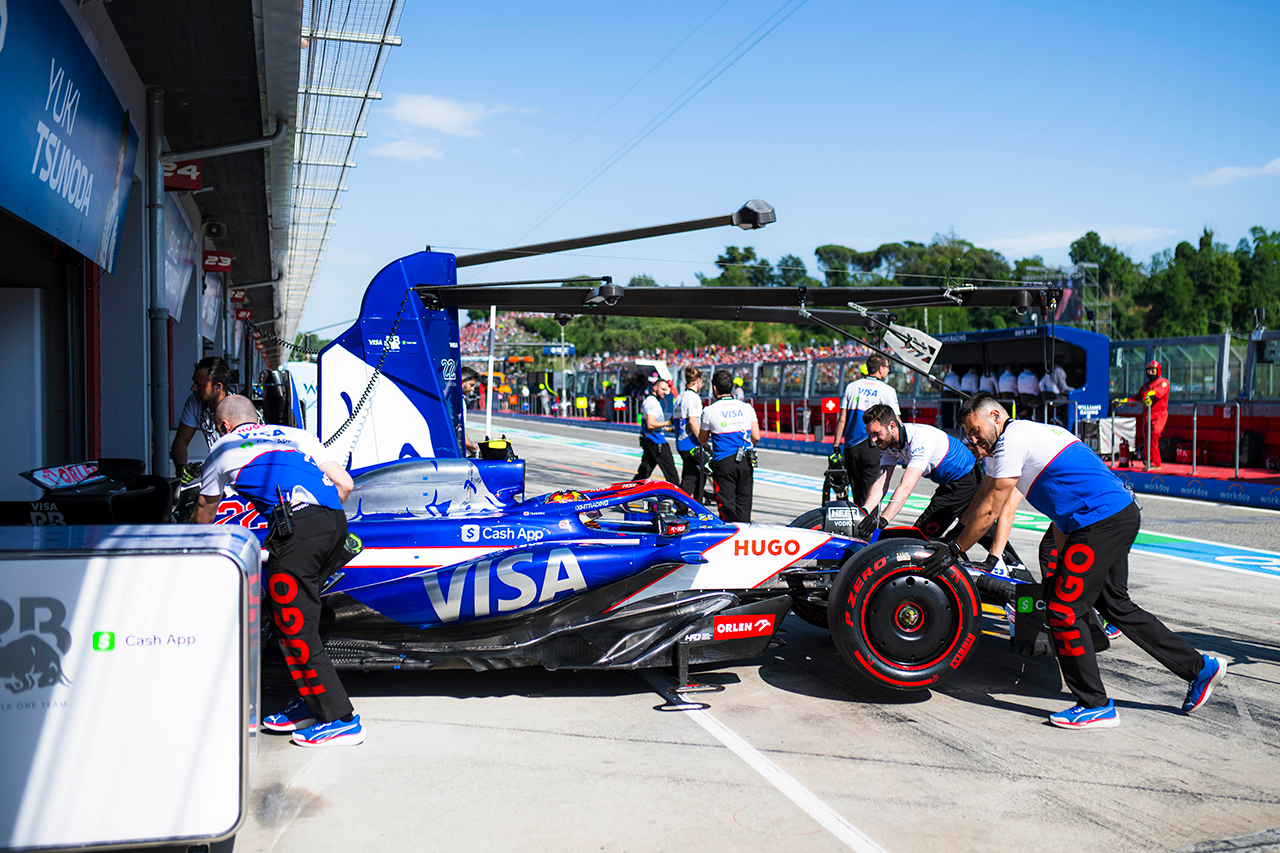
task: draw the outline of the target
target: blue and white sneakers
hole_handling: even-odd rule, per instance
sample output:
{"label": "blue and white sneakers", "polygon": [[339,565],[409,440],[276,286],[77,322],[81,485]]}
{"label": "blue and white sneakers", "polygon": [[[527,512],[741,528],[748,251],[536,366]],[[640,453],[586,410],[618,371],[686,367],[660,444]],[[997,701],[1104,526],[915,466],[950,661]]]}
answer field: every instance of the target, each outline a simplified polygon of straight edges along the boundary
{"label": "blue and white sneakers", "polygon": [[263,728],[275,732],[291,732],[316,725],[317,721],[313,713],[301,697],[297,698],[282,712],[266,716],[262,721]]}
{"label": "blue and white sneakers", "polygon": [[1099,728],[1113,728],[1119,726],[1120,720],[1113,700],[1108,700],[1106,705],[1095,708],[1086,708],[1078,705],[1061,712],[1049,715],[1049,721],[1056,726],[1072,729]]}
{"label": "blue and white sneakers", "polygon": [[1185,713],[1190,714],[1196,711],[1208,701],[1215,685],[1225,677],[1227,670],[1227,663],[1221,659],[1207,655],[1202,655],[1204,663],[1200,672],[1190,684],[1182,708]]}
{"label": "blue and white sneakers", "polygon": [[364,742],[364,734],[359,715],[355,713],[350,723],[339,720],[316,724],[308,728],[294,732],[291,739],[294,744],[305,747],[353,746]]}
{"label": "blue and white sneakers", "polygon": [[1103,631],[1108,640],[1117,640],[1123,635],[1119,628],[1103,619],[1100,619],[1103,629]]}

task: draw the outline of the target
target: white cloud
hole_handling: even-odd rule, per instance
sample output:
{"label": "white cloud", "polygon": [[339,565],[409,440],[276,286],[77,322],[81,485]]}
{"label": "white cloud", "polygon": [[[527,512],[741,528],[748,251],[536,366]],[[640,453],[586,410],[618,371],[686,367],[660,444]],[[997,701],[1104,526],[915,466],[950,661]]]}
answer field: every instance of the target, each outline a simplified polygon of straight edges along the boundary
{"label": "white cloud", "polygon": [[1202,187],[1214,187],[1226,185],[1236,181],[1249,178],[1280,175],[1280,158],[1277,158],[1262,166],[1258,167],[1222,167],[1192,180],[1193,184]]}
{"label": "white cloud", "polygon": [[476,124],[488,116],[511,111],[507,105],[488,105],[478,102],[463,103],[430,95],[403,95],[397,97],[390,109],[390,114],[402,123],[460,137],[477,137],[482,135]]}
{"label": "white cloud", "polygon": [[517,157],[522,157],[522,150],[516,146],[511,149],[512,154]]}
{"label": "white cloud", "polygon": [[414,161],[428,158],[439,159],[443,157],[444,153],[434,142],[429,144],[410,139],[403,139],[382,144],[372,149],[372,153],[377,156],[385,156],[403,160]]}
{"label": "white cloud", "polygon": [[1121,246],[1166,237],[1175,233],[1172,229],[1150,226],[1095,226],[1070,229],[1057,229],[1034,233],[1018,232],[973,240],[974,245],[996,249],[1011,260],[1067,248],[1089,230],[1096,231],[1104,243]]}

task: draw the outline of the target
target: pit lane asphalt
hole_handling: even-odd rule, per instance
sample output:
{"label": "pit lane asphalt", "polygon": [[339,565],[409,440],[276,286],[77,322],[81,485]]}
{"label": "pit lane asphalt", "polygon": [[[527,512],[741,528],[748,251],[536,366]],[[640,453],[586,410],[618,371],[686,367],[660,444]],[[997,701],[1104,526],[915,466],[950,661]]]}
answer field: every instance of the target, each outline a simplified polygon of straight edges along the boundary
{"label": "pit lane asphalt", "polygon": [[[710,669],[699,677],[727,689],[704,697],[710,716],[820,803],[884,850],[1174,850],[1220,839],[1247,837],[1222,849],[1246,849],[1280,822],[1280,663],[1275,602],[1280,579],[1132,555],[1131,588],[1134,598],[1198,647],[1228,659],[1231,672],[1205,708],[1191,718],[1177,711],[1186,686],[1123,638],[1101,657],[1104,678],[1124,721],[1119,729],[1077,732],[1053,729],[1043,717],[1071,704],[1052,661],[1013,657],[1002,639],[987,635],[956,678],[932,692],[901,694],[873,691],[856,682],[824,632],[788,616],[786,646],[758,659]],[[625,672],[522,671],[344,675],[367,729],[367,743],[351,749],[309,750],[293,747],[282,737],[262,736],[249,815],[234,844],[235,850],[336,851],[389,848],[491,850],[857,850],[796,803],[804,797],[787,791],[685,713],[654,710],[663,701],[643,677]],[[528,494],[630,479],[636,458],[522,438],[516,449],[527,464]],[[1277,540],[1270,517],[1227,507],[1173,504],[1144,514],[1144,528],[1274,549]],[[758,484],[755,521],[782,524],[817,504],[816,494]],[[496,427],[576,436],[635,450],[635,435],[501,420]],[[821,458],[762,452],[761,467],[814,475]],[[1012,541],[1024,555],[1034,554],[1038,534],[1017,529]],[[1196,517],[1213,519],[1209,536],[1176,525]],[[285,704],[287,693],[265,692],[264,708]],[[986,628],[998,634],[1003,620],[988,619]]]}

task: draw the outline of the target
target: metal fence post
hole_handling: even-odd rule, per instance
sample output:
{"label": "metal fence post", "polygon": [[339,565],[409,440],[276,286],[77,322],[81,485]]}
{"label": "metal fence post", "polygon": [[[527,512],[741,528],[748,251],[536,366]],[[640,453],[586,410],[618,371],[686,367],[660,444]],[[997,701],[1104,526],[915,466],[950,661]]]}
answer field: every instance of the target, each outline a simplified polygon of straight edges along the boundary
{"label": "metal fence post", "polygon": [[1197,448],[1198,442],[1198,404],[1193,403],[1193,435],[1192,458],[1192,477],[1196,476],[1197,470],[1198,452]]}

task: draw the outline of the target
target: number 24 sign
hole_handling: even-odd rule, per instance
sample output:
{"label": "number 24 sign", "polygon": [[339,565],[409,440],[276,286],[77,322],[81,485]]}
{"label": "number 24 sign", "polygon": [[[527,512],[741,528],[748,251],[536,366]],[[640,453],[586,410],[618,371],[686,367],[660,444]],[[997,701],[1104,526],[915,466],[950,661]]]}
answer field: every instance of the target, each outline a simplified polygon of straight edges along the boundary
{"label": "number 24 sign", "polygon": [[202,159],[163,163],[164,185],[165,190],[195,190],[202,189]]}

